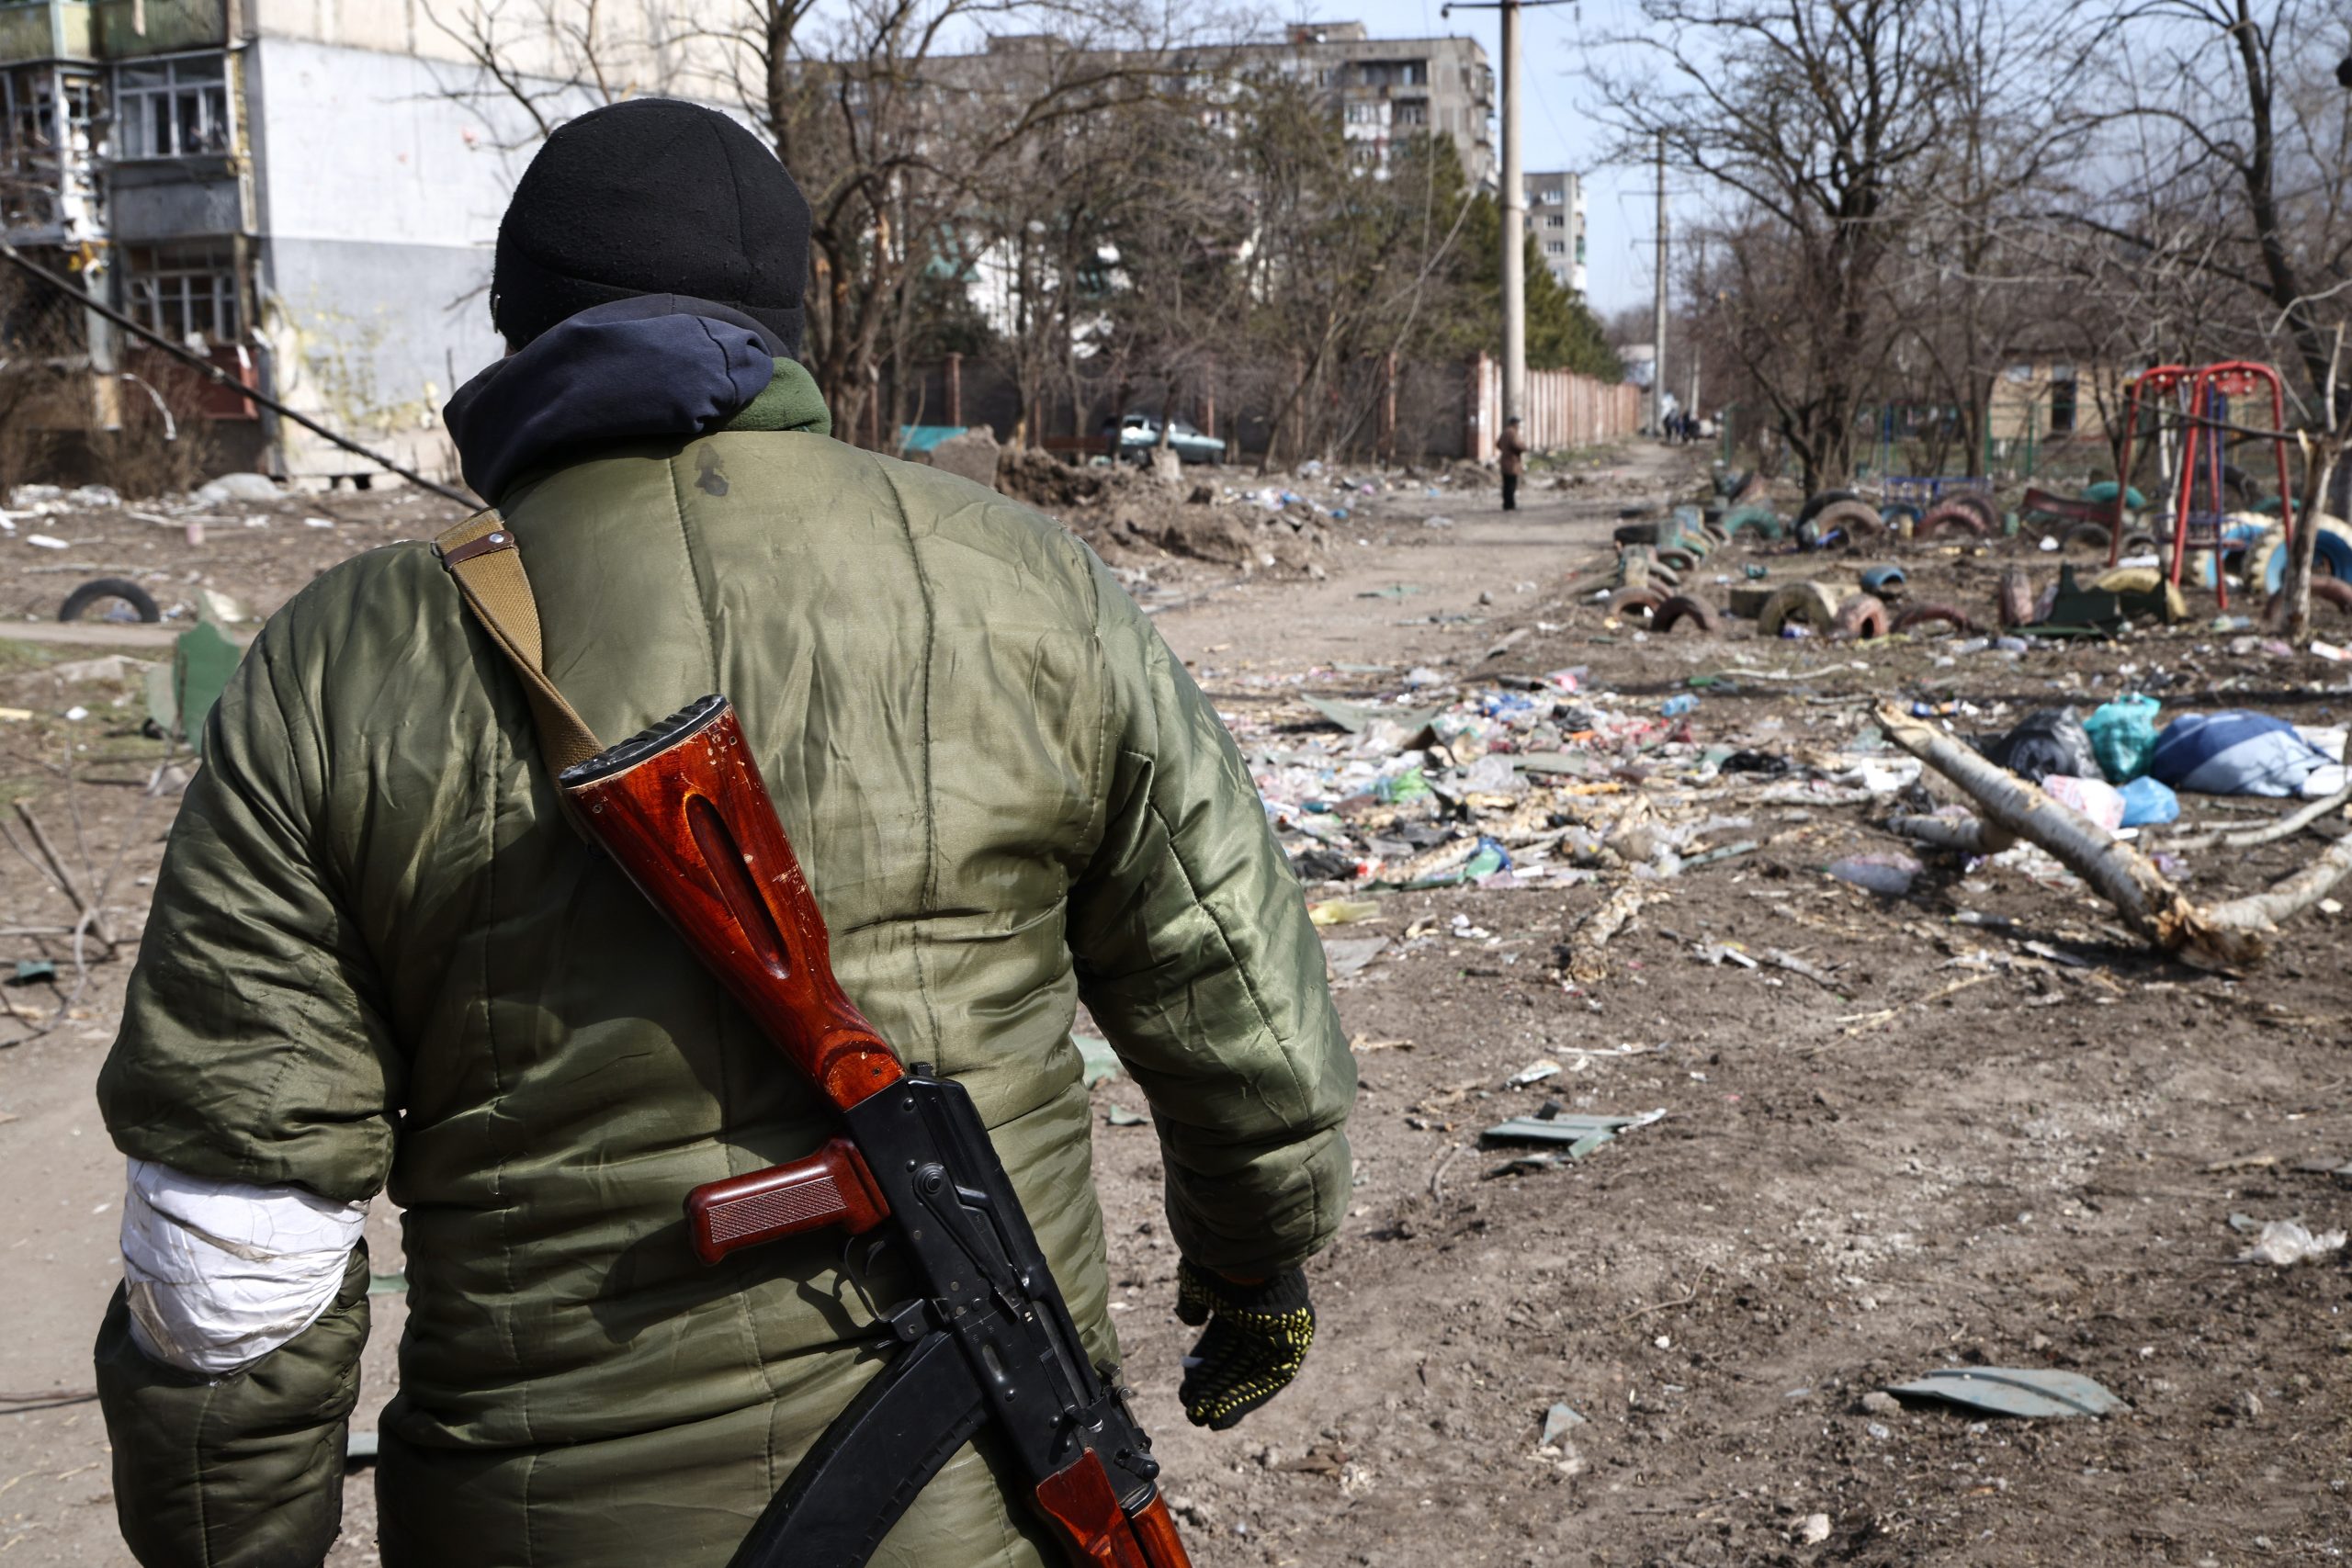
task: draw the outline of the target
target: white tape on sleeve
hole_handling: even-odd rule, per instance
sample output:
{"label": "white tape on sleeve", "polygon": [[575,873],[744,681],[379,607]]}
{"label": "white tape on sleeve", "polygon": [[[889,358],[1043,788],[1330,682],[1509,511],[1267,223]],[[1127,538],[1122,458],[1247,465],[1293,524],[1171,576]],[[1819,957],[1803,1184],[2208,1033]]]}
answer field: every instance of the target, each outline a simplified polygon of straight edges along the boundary
{"label": "white tape on sleeve", "polygon": [[289,1341],[318,1319],[334,1299],[352,1249],[361,1238],[368,1204],[335,1202],[292,1185],[258,1186],[198,1178],[159,1164],[130,1159],[120,1244],[134,1342],[153,1359],[192,1372],[214,1377],[233,1373]]}

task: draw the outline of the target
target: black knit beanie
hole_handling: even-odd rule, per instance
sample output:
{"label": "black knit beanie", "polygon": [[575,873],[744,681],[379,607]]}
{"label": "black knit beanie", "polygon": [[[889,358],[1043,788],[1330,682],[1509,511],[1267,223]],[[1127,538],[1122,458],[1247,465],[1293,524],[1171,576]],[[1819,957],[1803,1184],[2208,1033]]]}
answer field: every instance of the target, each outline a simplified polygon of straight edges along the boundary
{"label": "black knit beanie", "polygon": [[492,277],[492,310],[495,328],[516,348],[580,310],[640,295],[679,294],[729,305],[763,324],[796,355],[801,344],[810,220],[808,204],[786,168],[748,130],[718,111],[676,99],[643,98],[600,107],[561,126],[546,141],[520,180],[500,227]]}

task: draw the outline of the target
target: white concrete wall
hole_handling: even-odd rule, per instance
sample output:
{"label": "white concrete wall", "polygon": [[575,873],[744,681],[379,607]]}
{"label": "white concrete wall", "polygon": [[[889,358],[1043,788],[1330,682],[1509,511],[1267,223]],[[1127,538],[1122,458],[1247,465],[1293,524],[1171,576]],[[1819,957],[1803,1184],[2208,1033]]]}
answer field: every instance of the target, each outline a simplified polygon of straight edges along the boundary
{"label": "white concrete wall", "polygon": [[[528,154],[502,149],[522,135],[522,129],[450,94],[474,84],[465,68],[377,51],[264,37],[247,55],[261,249],[261,319],[278,396],[364,440],[390,439],[437,469],[449,468],[438,410],[457,384],[499,354],[486,299],[492,243],[507,196]],[[341,474],[366,465],[288,426],[285,442],[289,472]]]}
{"label": "white concrete wall", "polygon": [[[562,85],[585,66],[579,38],[560,30],[585,14],[582,0],[435,0],[429,10],[423,0],[254,0],[247,90],[260,235],[260,319],[277,396],[358,439],[386,447],[430,474],[456,474],[438,412],[454,389],[503,351],[491,326],[487,290],[496,230],[513,186],[537,145],[536,120],[467,54],[467,18],[496,14],[500,61],[559,73],[525,79],[537,115],[556,124],[603,101],[597,93]],[[716,96],[688,54],[647,41],[673,38],[692,18],[719,12],[729,0],[609,0],[599,11],[598,52],[615,97],[661,93]],[[280,440],[289,473],[305,476],[364,472],[368,464],[288,424]]]}
{"label": "white concrete wall", "polygon": [[724,30],[741,22],[738,0],[603,0],[594,6],[593,38],[588,0],[247,0],[252,34],[401,54],[455,63],[472,62],[478,49],[487,46],[512,70],[527,77],[567,78],[584,73],[585,55],[592,48],[616,92],[679,91],[678,73],[698,58],[717,58],[708,43],[684,41],[691,36]]}

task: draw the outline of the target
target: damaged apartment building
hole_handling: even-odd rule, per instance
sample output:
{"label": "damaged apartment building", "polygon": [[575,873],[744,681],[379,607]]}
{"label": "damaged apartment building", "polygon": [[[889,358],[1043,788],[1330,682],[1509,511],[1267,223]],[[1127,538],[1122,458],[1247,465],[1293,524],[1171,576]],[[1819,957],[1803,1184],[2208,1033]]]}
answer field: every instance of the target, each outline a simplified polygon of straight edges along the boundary
{"label": "damaged apartment building", "polygon": [[[0,217],[7,241],[28,258],[257,389],[433,474],[453,469],[438,412],[452,388],[502,351],[489,322],[485,287],[497,219],[529,142],[517,107],[481,91],[482,73],[420,0],[0,0]],[[99,430],[120,423],[127,399],[169,400],[209,416],[216,468],[252,468],[311,483],[373,479],[371,466],[277,418],[233,388],[208,387],[152,345],[77,306],[44,346],[74,391],[47,400],[42,419]],[[13,321],[21,327],[34,284],[9,268]]]}

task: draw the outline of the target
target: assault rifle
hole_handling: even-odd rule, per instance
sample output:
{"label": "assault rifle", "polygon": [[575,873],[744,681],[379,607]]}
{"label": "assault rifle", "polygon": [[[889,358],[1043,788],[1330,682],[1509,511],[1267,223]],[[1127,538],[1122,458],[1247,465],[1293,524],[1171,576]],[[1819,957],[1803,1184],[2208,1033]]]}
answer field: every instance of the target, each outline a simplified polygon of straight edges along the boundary
{"label": "assault rifle", "polygon": [[1189,1568],[1189,1560],[1154,1482],[1159,1468],[1123,1395],[1091,1366],[1059,1290],[967,1090],[917,1065],[909,1069],[842,992],[831,968],[827,930],[728,700],[713,694],[557,775],[577,820],[682,934],[777,1048],[838,1112],[842,1131],[809,1157],[695,1189],[685,1202],[694,1246],[709,1263],[742,1247],[831,1226],[854,1235],[883,1232],[919,1283],[919,1295],[883,1314],[901,1348],[826,1431],[757,1520],[729,1568],[859,1568],[937,1470],[983,1427],[992,1427],[1072,1562],[1101,1568]]}

